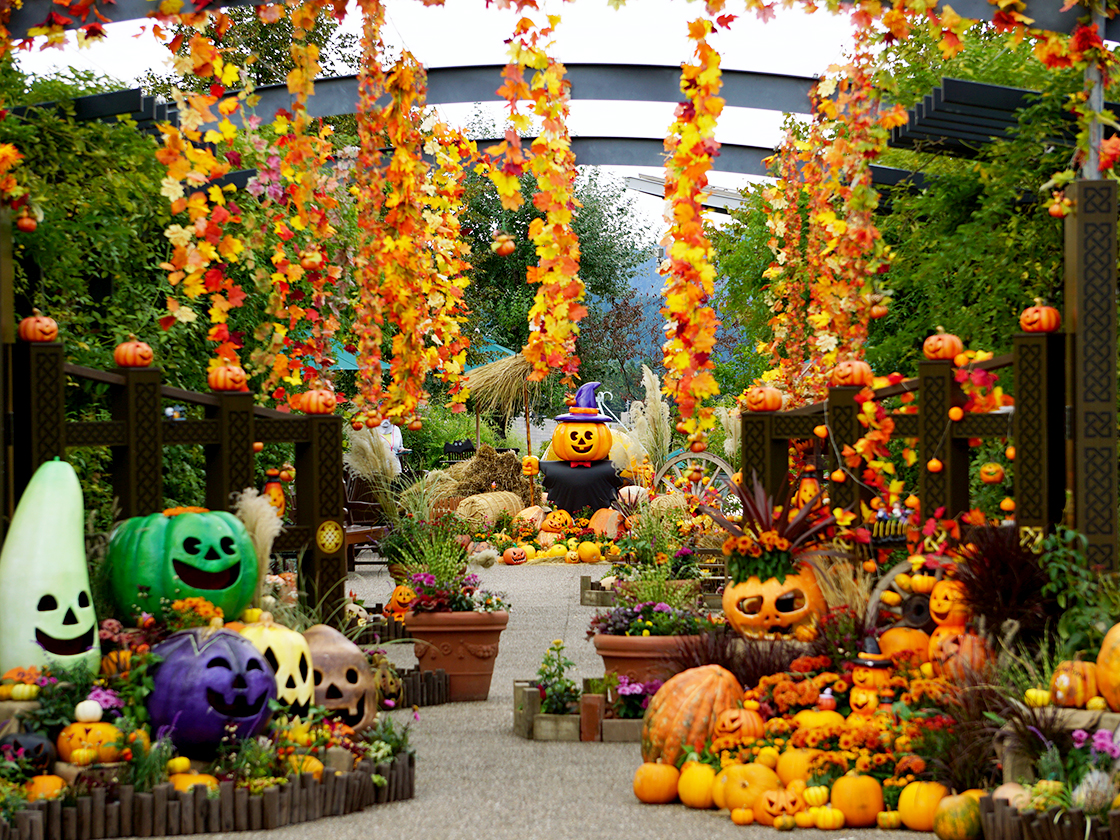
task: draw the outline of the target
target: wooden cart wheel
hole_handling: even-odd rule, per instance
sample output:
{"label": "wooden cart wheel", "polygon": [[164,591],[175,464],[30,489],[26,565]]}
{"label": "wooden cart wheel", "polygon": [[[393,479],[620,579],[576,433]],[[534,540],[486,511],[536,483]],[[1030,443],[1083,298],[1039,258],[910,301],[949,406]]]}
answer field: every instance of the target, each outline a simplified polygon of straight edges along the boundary
{"label": "wooden cart wheel", "polygon": [[[656,494],[682,492],[696,497],[705,503],[734,515],[741,514],[741,503],[731,487],[731,481],[734,471],[730,464],[717,456],[707,452],[694,453],[683,452],[667,461],[655,475],[653,486]],[[692,480],[691,475],[694,471],[694,465],[702,471],[708,482]]]}
{"label": "wooden cart wheel", "polygon": [[[919,629],[930,634],[936,625],[929,613],[929,595],[905,590],[898,585],[896,578],[901,574],[912,574],[912,565],[904,560],[885,573],[870,594],[866,619],[865,631],[869,632],[882,624],[880,618],[885,612],[895,617],[884,629],[903,627]],[[893,592],[901,599],[899,604],[894,605],[884,602],[882,597],[885,592]],[[939,581],[943,575],[942,569],[937,569],[934,576]]]}

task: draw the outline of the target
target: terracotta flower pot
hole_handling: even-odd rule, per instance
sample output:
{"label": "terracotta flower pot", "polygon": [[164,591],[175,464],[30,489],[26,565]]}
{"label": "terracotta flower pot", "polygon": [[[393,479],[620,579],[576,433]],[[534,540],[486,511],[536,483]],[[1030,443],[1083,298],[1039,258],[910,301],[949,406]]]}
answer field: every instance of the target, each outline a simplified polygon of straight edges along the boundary
{"label": "terracotta flower pot", "polygon": [[685,640],[696,641],[700,637],[690,636],[622,636],[598,634],[592,638],[596,651],[603,659],[606,672],[614,671],[620,676],[624,675],[632,681],[645,682],[656,679],[666,680],[675,673],[668,661],[678,653],[680,644]]}
{"label": "terracotta flower pot", "polygon": [[499,648],[499,636],[508,623],[508,612],[499,611],[490,613],[470,612],[443,612],[410,614],[406,620],[407,633],[418,641],[414,647],[421,671],[445,670],[449,677],[449,698],[451,702],[470,701],[483,701],[487,700],[495,661]]}

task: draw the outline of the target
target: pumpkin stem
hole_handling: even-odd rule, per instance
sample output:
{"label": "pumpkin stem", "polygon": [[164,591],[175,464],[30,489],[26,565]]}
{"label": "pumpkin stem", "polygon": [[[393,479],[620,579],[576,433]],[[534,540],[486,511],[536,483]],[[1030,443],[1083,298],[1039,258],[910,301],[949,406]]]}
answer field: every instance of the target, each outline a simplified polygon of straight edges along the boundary
{"label": "pumpkin stem", "polygon": [[271,612],[266,611],[262,611],[258,619],[257,623],[262,624],[268,625],[274,623],[274,620]]}
{"label": "pumpkin stem", "polygon": [[1035,299],[1034,297],[1034,304],[1037,306],[1043,306],[1044,304],[1044,299],[1040,297],[1036,297]]}

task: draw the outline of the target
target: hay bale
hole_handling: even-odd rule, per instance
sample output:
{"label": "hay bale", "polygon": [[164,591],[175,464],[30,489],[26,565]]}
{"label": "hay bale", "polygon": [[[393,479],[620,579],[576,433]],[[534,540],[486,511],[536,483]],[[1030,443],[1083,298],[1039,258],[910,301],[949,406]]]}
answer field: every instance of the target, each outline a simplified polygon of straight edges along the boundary
{"label": "hay bale", "polygon": [[519,512],[524,506],[520,497],[515,493],[504,491],[496,491],[469,496],[460,502],[456,511],[457,515],[479,526],[488,523],[492,524],[500,513],[505,512],[512,516]]}
{"label": "hay bale", "polygon": [[649,503],[649,508],[651,512],[660,513],[683,511],[687,510],[688,505],[686,496],[682,493],[672,493],[658,496]]}
{"label": "hay bale", "polygon": [[454,495],[467,497],[496,490],[516,493],[523,502],[510,513],[515,513],[532,503],[530,480],[521,474],[521,460],[516,452],[499,453],[491,446],[482,444],[475,456],[456,468],[452,467],[451,474],[459,481]]}

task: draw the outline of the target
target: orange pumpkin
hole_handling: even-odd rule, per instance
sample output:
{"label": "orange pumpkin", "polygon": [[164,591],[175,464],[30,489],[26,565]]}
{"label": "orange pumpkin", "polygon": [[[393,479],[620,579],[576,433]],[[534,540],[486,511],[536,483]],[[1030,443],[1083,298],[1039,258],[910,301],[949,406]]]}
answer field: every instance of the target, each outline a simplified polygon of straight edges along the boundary
{"label": "orange pumpkin", "polygon": [[934,782],[916,782],[909,783],[903,790],[899,799],[898,810],[902,823],[911,830],[927,832],[932,831],[936,809],[941,799],[949,794],[949,790],[941,784]]}
{"label": "orange pumpkin", "polygon": [[992,654],[983,639],[974,633],[962,633],[950,635],[941,641],[939,651],[940,673],[948,679],[958,682],[964,682],[974,675],[984,671]]}
{"label": "orange pumpkin", "polygon": [[781,583],[774,577],[761,582],[758,577],[751,577],[741,583],[726,587],[722,599],[722,604],[727,621],[742,635],[761,635],[771,633],[791,634],[798,625],[811,624],[826,608],[825,600],[812,568],[806,564],[802,564],[797,574],[787,575]]}
{"label": "orange pumpkin", "polygon": [[101,661],[100,672],[102,676],[126,675],[129,671],[130,663],[131,651],[127,650],[113,651],[103,657]]}
{"label": "orange pumpkin", "polygon": [[935,810],[933,828],[938,840],[979,840],[983,835],[981,820],[981,812],[978,798],[967,792],[962,794],[945,796],[939,802]]}
{"label": "orange pumpkin", "polygon": [[1005,476],[1005,472],[1002,466],[997,463],[990,462],[981,466],[979,470],[979,476],[982,482],[986,484],[998,484],[1004,481]]}
{"label": "orange pumpkin", "polygon": [[32,777],[25,783],[24,787],[29,803],[45,798],[52,798],[62,791],[66,786],[66,782],[62,777],[55,775],[38,775]]}
{"label": "orange pumpkin", "polygon": [[867,719],[874,715],[878,708],[879,700],[878,689],[858,686],[853,686],[849,693],[849,705],[857,721],[860,717]]}
{"label": "orange pumpkin", "polygon": [[58,326],[54,319],[44,315],[37,309],[32,309],[32,315],[21,320],[18,329],[18,335],[21,340],[32,343],[47,343],[56,341],[58,337]]}
{"label": "orange pumpkin", "polygon": [[123,733],[115,726],[106,722],[77,723],[68,724],[59,734],[56,745],[59,759],[69,763],[75,750],[82,749],[91,749],[95,751],[98,760],[102,762],[111,762],[117,760],[120,750],[115,744],[123,739]]}
{"label": "orange pumpkin", "polygon": [[1056,706],[1075,708],[1084,708],[1089,698],[1096,696],[1098,687],[1097,674],[1097,665],[1091,662],[1073,661],[1063,661],[1058,664],[1053,673],[1050,684],[1051,703]]}
{"label": "orange pumpkin", "polygon": [[805,782],[808,778],[811,761],[820,754],[820,750],[812,749],[787,749],[779,756],[776,771],[783,785],[788,787],[799,781]]}
{"label": "orange pumpkin", "polygon": [[767,386],[756,386],[747,391],[744,402],[748,411],[757,412],[771,412],[781,410],[783,402],[782,394],[778,389]]}
{"label": "orange pumpkin", "polygon": [[878,813],[884,810],[884,802],[881,784],[873,777],[852,772],[841,777],[833,784],[830,797],[832,807],[837,808],[843,812],[846,826],[854,828],[875,826]]}
{"label": "orange pumpkin", "polygon": [[244,369],[239,366],[226,364],[214,367],[209,370],[207,379],[209,387],[214,391],[248,391],[247,377]]}
{"label": "orange pumpkin", "polygon": [[833,386],[871,386],[873,381],[873,374],[871,368],[866,362],[854,360],[841,362],[831,370],[829,384]]}
{"label": "orange pumpkin", "polygon": [[729,708],[720,713],[713,728],[712,736],[713,740],[719,738],[733,738],[736,742],[740,742],[747,738],[761,738],[764,734],[763,721],[759,712],[753,710],[738,708]]}
{"label": "orange pumpkin", "polygon": [[567,511],[560,509],[552,511],[546,515],[540,525],[539,531],[555,533],[562,533],[573,526],[573,521],[571,516]]}
{"label": "orange pumpkin", "polygon": [[935,576],[924,574],[914,574],[910,580],[910,588],[914,593],[923,594],[931,594],[938,581]]}
{"label": "orange pumpkin", "polygon": [[759,763],[728,765],[719,776],[726,774],[727,778],[723,790],[724,807],[730,810],[741,808],[753,810],[764,792],[781,789],[780,779],[773,770]]}
{"label": "orange pumpkin", "polygon": [[882,304],[875,304],[870,307],[869,314],[871,319],[879,319],[885,317],[889,311],[888,307]]}
{"label": "orange pumpkin", "polygon": [[526,550],[518,545],[505,549],[502,555],[502,560],[504,564],[511,565],[519,565],[524,564],[527,560]]}
{"label": "orange pumpkin", "polygon": [[666,804],[677,800],[678,790],[679,771],[671,764],[652,762],[645,762],[636,771],[633,782],[633,790],[636,797],[642,802],[648,804]]}
{"label": "orange pumpkin", "polygon": [[218,780],[213,776],[206,774],[190,772],[180,773],[170,775],[168,779],[176,791],[192,791],[195,785],[205,785],[211,790],[218,790]]}
{"label": "orange pumpkin", "polygon": [[137,340],[135,335],[130,334],[128,341],[120,343],[114,348],[113,357],[115,363],[120,367],[147,367],[152,364],[154,357],[152,349],[147,343]]}
{"label": "orange pumpkin", "polygon": [[337,405],[337,399],[333,391],[326,389],[313,389],[296,396],[293,400],[293,407],[306,414],[316,415],[332,413]]}
{"label": "orange pumpkin", "polygon": [[939,326],[936,334],[928,337],[923,344],[923,353],[926,358],[932,360],[952,360],[964,350],[962,341],[956,336],[945,332],[943,328]]}
{"label": "orange pumpkin", "polygon": [[964,626],[970,617],[970,611],[963,601],[967,593],[964,587],[960,582],[952,580],[941,580],[936,583],[930,595],[929,604],[929,611],[931,619],[940,626]]}
{"label": "orange pumpkin", "polygon": [[755,818],[759,824],[774,826],[777,819],[785,815],[792,816],[805,808],[805,803],[800,795],[787,789],[765,790],[757,800],[753,810]]}
{"label": "orange pumpkin", "polygon": [[594,512],[589,521],[589,527],[598,535],[614,541],[623,525],[624,517],[620,512],[611,508],[600,508]]}
{"label": "orange pumpkin", "polygon": [[916,656],[919,662],[929,662],[929,647],[930,635],[916,628],[900,627],[895,627],[885,631],[878,640],[881,652],[888,657],[894,658],[906,652],[911,652]]}
{"label": "orange pumpkin", "polygon": [[1035,298],[1034,305],[1024,310],[1020,317],[1020,326],[1024,332],[1032,333],[1037,332],[1049,333],[1058,331],[1061,325],[1061,317],[1059,311],[1055,308],[1045,305],[1041,298]]}
{"label": "orange pumpkin", "polygon": [[1105,698],[1110,709],[1114,711],[1120,710],[1120,624],[1115,624],[1106,634],[1102,641],[1097,660],[1097,680],[1099,694]]}
{"label": "orange pumpkin", "polygon": [[665,682],[650,701],[643,720],[641,748],[643,761],[661,760],[675,765],[682,754],[684,745],[689,745],[700,752],[710,737],[715,722],[724,710],[734,708],[742,695],[743,689],[731,672],[717,665],[708,665],[687,670],[675,675]]}
{"label": "orange pumpkin", "polygon": [[610,430],[604,423],[567,421],[558,423],[552,434],[552,450],[560,461],[599,461],[609,458],[613,440]]}

